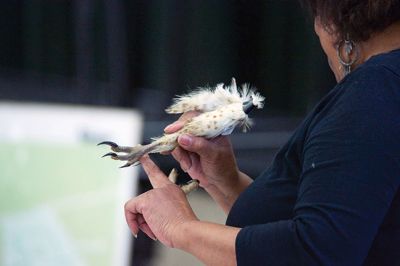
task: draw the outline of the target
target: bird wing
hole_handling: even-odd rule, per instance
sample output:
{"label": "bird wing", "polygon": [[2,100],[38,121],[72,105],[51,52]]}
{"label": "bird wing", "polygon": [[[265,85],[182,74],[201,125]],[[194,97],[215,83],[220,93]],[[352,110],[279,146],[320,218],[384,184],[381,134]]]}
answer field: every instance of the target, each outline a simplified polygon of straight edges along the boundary
{"label": "bird wing", "polygon": [[232,78],[231,85],[224,88],[224,83],[217,84],[215,88],[206,87],[184,95],[179,96],[174,99],[174,103],[166,109],[166,113],[175,114],[182,113],[190,111],[195,111],[206,112],[213,111],[222,106],[234,103],[242,102],[241,94],[239,92],[234,78]]}

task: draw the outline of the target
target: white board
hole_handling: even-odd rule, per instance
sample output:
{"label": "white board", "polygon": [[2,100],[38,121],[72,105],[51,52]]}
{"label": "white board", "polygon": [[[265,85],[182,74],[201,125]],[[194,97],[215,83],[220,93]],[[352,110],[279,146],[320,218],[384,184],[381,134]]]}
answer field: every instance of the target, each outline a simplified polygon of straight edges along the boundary
{"label": "white board", "polygon": [[6,266],[31,265],[70,265],[105,265],[128,266],[131,248],[131,235],[125,221],[123,209],[124,203],[136,193],[138,181],[138,169],[134,167],[118,169],[123,163],[100,157],[109,151],[108,146],[95,146],[99,141],[110,140],[123,145],[133,145],[141,142],[142,120],[140,113],[130,110],[60,105],[47,105],[0,102],[0,265]]}

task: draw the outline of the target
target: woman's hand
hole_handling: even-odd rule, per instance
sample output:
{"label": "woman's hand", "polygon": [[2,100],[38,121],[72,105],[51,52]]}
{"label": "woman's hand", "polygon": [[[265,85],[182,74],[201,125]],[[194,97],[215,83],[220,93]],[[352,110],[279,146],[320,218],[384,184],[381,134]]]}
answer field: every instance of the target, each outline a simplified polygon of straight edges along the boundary
{"label": "woman's hand", "polygon": [[186,222],[199,221],[190,206],[183,191],[169,180],[146,154],[140,161],[154,189],[142,194],[137,197],[132,199],[125,204],[125,217],[131,231],[136,236],[140,229],[151,238],[155,240],[157,239],[165,245],[169,247],[175,247],[174,241],[180,232],[178,231]]}
{"label": "woman's hand", "polygon": [[128,201],[125,205],[125,214],[126,220],[132,233],[136,236],[140,230],[153,239],[158,240],[163,244],[169,247],[178,248],[190,253],[198,258],[207,265],[236,265],[235,241],[240,228],[231,227],[207,222],[202,222],[198,220],[190,206],[183,191],[166,177],[146,154],[140,161],[154,189]]}
{"label": "woman's hand", "polygon": [[[228,137],[222,136],[209,140],[204,138],[187,135],[183,135],[178,138],[179,145],[172,153],[173,157],[180,163],[181,168],[191,176],[191,178],[199,180],[202,187],[221,205],[225,212],[229,211],[231,206],[243,189],[251,183],[251,179],[246,175],[240,172],[237,166],[231,143]],[[185,123],[195,116],[199,114],[198,112],[186,112],[177,121],[165,128],[165,133],[172,133],[177,131],[183,127]]]}

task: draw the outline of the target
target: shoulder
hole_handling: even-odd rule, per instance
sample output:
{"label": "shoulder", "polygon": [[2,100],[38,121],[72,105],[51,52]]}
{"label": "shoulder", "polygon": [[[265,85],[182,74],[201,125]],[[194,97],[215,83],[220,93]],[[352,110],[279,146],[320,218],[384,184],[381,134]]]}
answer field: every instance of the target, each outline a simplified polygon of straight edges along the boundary
{"label": "shoulder", "polygon": [[343,104],[346,110],[355,112],[362,111],[366,114],[375,115],[383,115],[387,112],[400,112],[400,50],[397,51],[373,57],[357,69],[337,85],[337,89],[341,91],[341,97],[339,103]]}
{"label": "shoulder", "polygon": [[[400,133],[400,66],[396,68],[396,62],[393,62],[393,57],[387,58],[378,57],[366,63],[347,77],[333,89],[328,100],[315,116],[308,132],[307,144],[314,144],[322,140],[326,142],[327,140],[338,145],[343,143],[356,142],[361,145],[373,145],[391,147],[399,151],[393,153],[398,154],[400,150],[400,142],[397,140]],[[398,58],[397,64],[400,64],[400,58]]]}
{"label": "shoulder", "polygon": [[400,50],[399,50],[388,53],[375,56],[370,59],[358,68],[341,82],[337,86],[345,90],[345,93],[350,95],[357,94],[362,94],[364,98],[388,95],[392,100],[399,100],[400,96]]}
{"label": "shoulder", "polygon": [[338,85],[341,92],[337,102],[338,111],[351,112],[355,115],[364,115],[380,116],[391,113],[400,111],[400,77],[385,66],[379,65],[370,65],[362,68],[342,83]]}

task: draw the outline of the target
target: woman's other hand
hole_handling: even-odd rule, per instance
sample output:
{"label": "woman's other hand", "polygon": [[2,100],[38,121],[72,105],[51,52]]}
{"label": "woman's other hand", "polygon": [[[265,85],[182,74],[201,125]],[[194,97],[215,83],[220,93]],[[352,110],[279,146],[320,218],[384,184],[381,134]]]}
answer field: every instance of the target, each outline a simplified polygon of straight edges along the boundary
{"label": "woman's other hand", "polygon": [[125,217],[130,229],[134,235],[138,234],[139,230],[143,231],[146,235],[155,240],[157,239],[165,245],[169,247],[174,247],[174,242],[176,238],[181,232],[178,231],[186,222],[199,221],[190,206],[183,191],[176,185],[171,182],[150,158],[146,154],[140,161],[154,189],[142,194],[137,197],[132,199],[125,204]]}
{"label": "woman's other hand", "polygon": [[146,154],[140,161],[154,189],[151,190],[129,201],[125,205],[125,217],[131,231],[136,236],[140,230],[154,240],[158,240],[166,246],[180,249],[194,255],[206,265],[236,265],[235,241],[240,229],[223,225],[207,222],[203,222],[198,220],[190,206],[183,191],[166,177]]}

